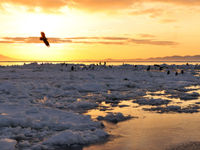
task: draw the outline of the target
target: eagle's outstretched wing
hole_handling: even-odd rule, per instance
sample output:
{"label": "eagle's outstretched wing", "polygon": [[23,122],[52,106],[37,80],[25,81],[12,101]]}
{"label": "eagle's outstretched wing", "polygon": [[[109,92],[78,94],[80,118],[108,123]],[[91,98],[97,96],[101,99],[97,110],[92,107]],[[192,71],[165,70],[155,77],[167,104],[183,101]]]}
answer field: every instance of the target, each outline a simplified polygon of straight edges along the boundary
{"label": "eagle's outstretched wing", "polygon": [[46,38],[45,40],[43,40],[46,46],[49,47],[50,45],[48,41],[47,40]]}

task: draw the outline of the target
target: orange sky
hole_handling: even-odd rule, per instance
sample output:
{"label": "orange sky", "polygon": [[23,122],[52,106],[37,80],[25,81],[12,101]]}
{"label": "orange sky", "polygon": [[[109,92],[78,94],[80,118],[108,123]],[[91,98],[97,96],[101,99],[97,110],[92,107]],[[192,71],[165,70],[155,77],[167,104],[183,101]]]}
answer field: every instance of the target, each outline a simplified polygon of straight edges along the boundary
{"label": "orange sky", "polygon": [[[143,58],[154,57],[160,57],[176,55],[200,55],[200,50],[199,46],[200,40],[200,14],[200,0],[41,0],[0,0],[0,55],[3,55],[25,60],[67,60],[90,59],[104,59],[108,58],[119,59]],[[49,49],[39,39],[40,31],[44,31],[51,45]]]}

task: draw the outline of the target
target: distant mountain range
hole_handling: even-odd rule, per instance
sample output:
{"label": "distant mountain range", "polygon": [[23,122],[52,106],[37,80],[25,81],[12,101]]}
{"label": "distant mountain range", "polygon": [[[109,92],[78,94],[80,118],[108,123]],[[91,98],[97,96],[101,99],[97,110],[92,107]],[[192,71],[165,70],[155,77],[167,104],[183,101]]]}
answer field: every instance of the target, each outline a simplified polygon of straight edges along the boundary
{"label": "distant mountain range", "polygon": [[145,60],[147,61],[200,61],[200,55],[196,55],[192,56],[171,56],[163,57],[149,58]]}
{"label": "distant mountain range", "polygon": [[200,61],[200,55],[196,55],[192,56],[170,56],[162,57],[158,57],[143,59],[137,58],[139,59],[111,59],[111,58],[100,60],[79,60],[77,61],[81,61],[85,62],[83,61],[87,62],[85,61],[91,62],[89,61],[93,62],[92,61],[98,62],[99,61],[114,62],[127,62],[142,61],[172,61],[170,62],[175,61],[183,61],[188,62],[186,61],[190,62],[195,61]]}

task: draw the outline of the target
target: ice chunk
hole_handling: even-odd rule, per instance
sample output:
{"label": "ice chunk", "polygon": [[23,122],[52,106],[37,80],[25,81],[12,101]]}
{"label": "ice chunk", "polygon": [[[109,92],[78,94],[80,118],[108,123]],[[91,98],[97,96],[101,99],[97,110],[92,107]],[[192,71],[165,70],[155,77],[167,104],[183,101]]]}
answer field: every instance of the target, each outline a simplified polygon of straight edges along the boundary
{"label": "ice chunk", "polygon": [[94,130],[80,131],[76,131],[66,130],[65,131],[58,133],[58,134],[51,137],[44,141],[43,144],[45,145],[58,147],[71,146],[76,144],[80,145],[84,145],[94,143],[102,140],[109,136],[108,135],[108,134],[102,130],[98,129]]}
{"label": "ice chunk", "polygon": [[199,107],[195,106],[190,106],[182,108],[180,106],[176,106],[172,105],[173,106],[159,107],[145,108],[143,108],[143,110],[150,111],[155,111],[159,113],[166,113],[170,112],[185,113],[193,113],[200,112],[198,111]]}
{"label": "ice chunk", "polygon": [[169,100],[159,99],[137,99],[132,102],[137,103],[140,105],[154,105],[152,106],[157,105],[162,105],[167,104],[172,101]]}
{"label": "ice chunk", "polygon": [[199,93],[195,92],[191,93],[185,93],[180,95],[180,99],[183,100],[191,100],[198,99],[199,95],[200,97]]}
{"label": "ice chunk", "polygon": [[115,123],[119,123],[118,122],[127,120],[133,118],[133,117],[129,115],[127,116],[125,116],[121,113],[108,113],[105,117],[99,116],[96,118],[99,120],[105,120],[109,122]]}
{"label": "ice chunk", "polygon": [[86,110],[94,108],[98,106],[98,104],[85,101],[81,101],[79,102],[75,102],[68,105],[67,108],[73,109],[76,110],[80,110],[81,109]]}

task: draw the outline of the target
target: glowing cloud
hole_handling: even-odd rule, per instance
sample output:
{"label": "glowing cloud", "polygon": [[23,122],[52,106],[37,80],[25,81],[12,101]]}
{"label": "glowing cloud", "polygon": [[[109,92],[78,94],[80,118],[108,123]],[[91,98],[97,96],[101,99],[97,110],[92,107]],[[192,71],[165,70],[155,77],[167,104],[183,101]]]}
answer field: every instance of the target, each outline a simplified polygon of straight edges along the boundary
{"label": "glowing cloud", "polygon": [[96,11],[111,10],[126,9],[130,8],[135,4],[143,3],[147,3],[151,2],[152,3],[156,2],[163,3],[170,3],[178,5],[200,5],[200,1],[198,0],[139,0],[141,1],[135,0],[41,0],[1,0],[0,3],[1,7],[4,4],[9,4],[20,5],[32,8],[39,7],[44,10],[55,10],[59,9],[63,7],[69,7],[81,9],[84,9],[92,11]]}
{"label": "glowing cloud", "polygon": [[[52,43],[70,43],[89,44],[109,44],[120,45],[129,44],[133,43],[136,44],[161,45],[165,46],[168,45],[177,45],[178,43],[171,41],[164,41],[149,39],[138,39],[122,37],[73,37],[71,38],[48,38],[49,42]],[[38,37],[2,37],[4,38],[0,39],[0,43],[41,43],[41,42]]]}

